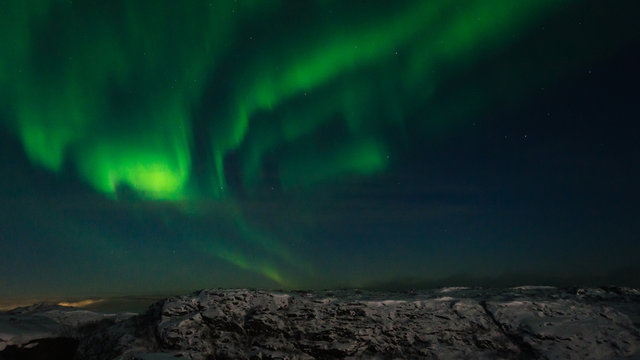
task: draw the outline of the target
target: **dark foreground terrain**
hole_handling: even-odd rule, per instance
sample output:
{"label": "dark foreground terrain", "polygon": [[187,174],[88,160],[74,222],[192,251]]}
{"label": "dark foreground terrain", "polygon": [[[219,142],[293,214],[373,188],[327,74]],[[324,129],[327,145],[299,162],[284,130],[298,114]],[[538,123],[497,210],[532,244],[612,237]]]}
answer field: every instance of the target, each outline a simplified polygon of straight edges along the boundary
{"label": "dark foreground terrain", "polygon": [[0,313],[0,359],[331,359],[336,358],[377,359],[476,359],[607,359],[640,358],[640,290],[616,287],[590,289],[542,287],[519,287],[506,289],[450,288],[413,292],[373,292],[353,290],[306,292],[269,292],[249,290],[203,290],[188,296],[173,297],[157,302],[144,313],[105,314],[67,307],[36,305]]}

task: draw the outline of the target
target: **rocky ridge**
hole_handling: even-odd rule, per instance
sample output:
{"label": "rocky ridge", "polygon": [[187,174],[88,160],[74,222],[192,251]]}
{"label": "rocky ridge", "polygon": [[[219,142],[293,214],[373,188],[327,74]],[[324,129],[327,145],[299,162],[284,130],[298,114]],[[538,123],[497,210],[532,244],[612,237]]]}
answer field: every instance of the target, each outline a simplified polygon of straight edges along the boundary
{"label": "rocky ridge", "polygon": [[413,292],[373,292],[353,290],[305,292],[271,292],[251,290],[203,290],[187,296],[171,297],[152,305],[146,313],[134,317],[108,318],[80,323],[74,328],[74,337],[79,343],[75,357],[83,359],[166,359],[179,357],[191,359],[331,359],[338,358],[369,359],[447,359],[452,358],[561,359],[614,359],[640,356],[640,291],[628,288],[564,289],[549,287],[520,287],[507,289],[448,288]]}

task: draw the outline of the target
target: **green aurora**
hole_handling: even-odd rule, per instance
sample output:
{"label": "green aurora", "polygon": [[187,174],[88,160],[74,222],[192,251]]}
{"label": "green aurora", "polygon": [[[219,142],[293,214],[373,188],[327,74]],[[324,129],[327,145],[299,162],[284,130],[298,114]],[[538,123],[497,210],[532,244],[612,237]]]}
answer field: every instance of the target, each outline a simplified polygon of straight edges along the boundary
{"label": "green aurora", "polygon": [[[409,132],[417,129],[426,141],[436,139],[485,105],[485,98],[461,95],[447,103],[438,98],[439,90],[475,64],[486,59],[532,29],[539,20],[571,2],[567,0],[373,1],[221,1],[109,1],[34,0],[0,1],[0,124],[20,141],[30,162],[56,174],[72,174],[113,203],[130,195],[143,202],[157,202],[177,209],[188,217],[221,221],[225,230],[217,236],[190,235],[189,247],[286,286],[294,286],[317,272],[276,233],[253,222],[241,204],[269,188],[290,193],[348,179],[365,179],[383,175],[405,151]],[[497,71],[506,78],[523,70],[515,65]],[[506,97],[526,96],[526,91],[513,85]],[[471,80],[465,92],[478,85]]]}
{"label": "green aurora", "polygon": [[[264,154],[276,147],[296,147],[295,143],[339,115],[350,131],[335,155],[306,151],[306,166],[314,170],[299,169],[301,159],[281,158],[285,183],[296,182],[301,173],[311,181],[351,172],[366,174],[382,171],[387,166],[385,140],[379,131],[387,122],[402,127],[403,111],[410,104],[425,100],[424,83],[436,85],[439,79],[430,76],[431,70],[451,60],[469,58],[478,47],[501,45],[515,31],[526,29],[525,20],[559,1],[474,1],[462,8],[451,1],[419,1],[363,13],[359,19],[348,17],[361,9],[342,9],[340,4],[316,3],[317,11],[329,6],[342,16],[317,16],[317,24],[303,25],[295,36],[269,27],[268,16],[276,16],[277,2],[247,1],[198,2],[189,7],[163,0],[150,7],[140,2],[86,2],[52,1],[2,2],[3,51],[0,75],[7,100],[8,125],[19,136],[31,161],[58,172],[67,160],[79,175],[99,191],[115,197],[118,187],[125,184],[149,199],[177,200],[211,194],[220,198],[231,191],[225,188],[224,159],[230,152],[247,148],[244,164],[245,184],[253,184]],[[190,184],[193,142],[194,107],[214,102],[216,106],[200,115],[210,126],[211,189],[196,189]],[[225,102],[208,95],[205,88],[209,81],[216,87],[217,66],[237,51],[233,46],[248,47],[219,93],[224,92]],[[262,20],[263,26],[247,39],[240,39],[243,27]],[[367,106],[371,99],[386,99],[377,110]],[[388,73],[371,77],[378,69]]]}

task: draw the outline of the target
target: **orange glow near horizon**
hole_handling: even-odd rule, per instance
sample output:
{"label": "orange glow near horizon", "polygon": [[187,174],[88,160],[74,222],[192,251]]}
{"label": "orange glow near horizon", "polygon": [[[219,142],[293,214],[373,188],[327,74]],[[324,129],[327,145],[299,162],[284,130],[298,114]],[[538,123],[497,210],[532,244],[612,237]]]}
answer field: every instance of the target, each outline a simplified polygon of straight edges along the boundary
{"label": "orange glow near horizon", "polygon": [[104,301],[104,299],[85,299],[87,300],[82,300],[74,302],[60,302],[56,304],[60,306],[71,307],[76,307],[80,308]]}

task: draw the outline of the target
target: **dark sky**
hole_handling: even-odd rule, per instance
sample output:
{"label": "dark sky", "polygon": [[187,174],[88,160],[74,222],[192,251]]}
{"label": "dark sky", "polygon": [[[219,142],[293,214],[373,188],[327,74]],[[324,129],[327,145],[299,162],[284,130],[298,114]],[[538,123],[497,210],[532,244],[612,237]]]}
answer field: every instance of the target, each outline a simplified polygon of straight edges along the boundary
{"label": "dark sky", "polygon": [[636,284],[640,246],[640,111],[638,107],[640,44],[639,6],[633,1],[512,0],[348,1],[326,0],[153,2],[123,1],[0,1],[0,233],[0,297],[162,293],[206,287],[242,287],[297,288],[450,282],[501,284],[511,282]]}

